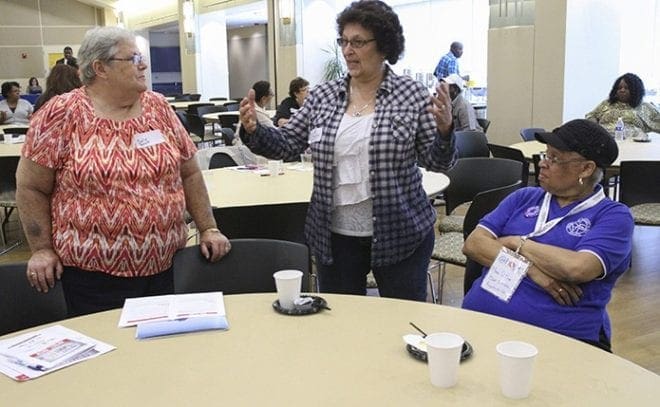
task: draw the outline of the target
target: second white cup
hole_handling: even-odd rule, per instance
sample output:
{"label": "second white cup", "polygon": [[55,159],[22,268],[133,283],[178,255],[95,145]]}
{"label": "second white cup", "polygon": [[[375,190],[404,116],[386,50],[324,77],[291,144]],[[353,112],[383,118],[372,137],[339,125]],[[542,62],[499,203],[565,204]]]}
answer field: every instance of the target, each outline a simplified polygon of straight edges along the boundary
{"label": "second white cup", "polygon": [[535,346],[525,342],[517,341],[500,342],[496,347],[499,359],[500,369],[500,380],[501,390],[504,396],[514,399],[519,399],[528,397],[531,392],[533,364],[538,351]]}
{"label": "second white cup", "polygon": [[435,386],[443,388],[453,387],[457,383],[461,352],[464,341],[462,337],[453,333],[443,332],[441,333],[432,333],[425,337],[424,340],[427,346],[428,362],[431,383]]}
{"label": "second white cup", "polygon": [[272,176],[277,176],[280,174],[281,170],[282,162],[279,160],[269,160],[268,162],[268,166],[269,174]]}
{"label": "second white cup", "polygon": [[278,299],[281,307],[285,309],[292,309],[294,306],[294,301],[300,297],[302,278],[303,275],[302,271],[296,270],[281,270],[273,274],[278,295]]}

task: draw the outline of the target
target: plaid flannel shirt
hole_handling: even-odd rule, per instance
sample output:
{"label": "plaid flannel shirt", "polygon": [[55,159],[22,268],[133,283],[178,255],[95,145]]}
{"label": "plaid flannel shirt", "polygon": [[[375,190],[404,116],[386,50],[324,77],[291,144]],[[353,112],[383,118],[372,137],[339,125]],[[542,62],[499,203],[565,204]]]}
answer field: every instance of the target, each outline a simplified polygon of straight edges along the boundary
{"label": "plaid flannel shirt", "polygon": [[[372,266],[384,266],[394,264],[410,256],[434,225],[436,213],[422,186],[422,179],[418,164],[432,171],[445,171],[452,167],[456,159],[453,132],[448,139],[439,135],[433,116],[427,110],[431,103],[427,88],[406,76],[396,76],[387,65],[384,78],[377,92],[375,114],[370,137],[369,158],[370,180],[373,204]],[[314,176],[313,191],[306,221],[305,236],[317,260],[325,264],[332,264],[331,236],[332,191],[334,143],[338,127],[347,108],[347,95],[349,76],[345,78],[323,83],[312,90],[301,108],[284,127],[277,129],[258,126],[254,134],[248,135],[241,131],[242,140],[253,152],[275,159],[294,160],[310,145],[313,154]]]}
{"label": "plaid flannel shirt", "polygon": [[453,54],[451,51],[441,57],[434,71],[434,74],[439,81],[446,77],[450,74],[455,73],[460,75],[457,58]]}

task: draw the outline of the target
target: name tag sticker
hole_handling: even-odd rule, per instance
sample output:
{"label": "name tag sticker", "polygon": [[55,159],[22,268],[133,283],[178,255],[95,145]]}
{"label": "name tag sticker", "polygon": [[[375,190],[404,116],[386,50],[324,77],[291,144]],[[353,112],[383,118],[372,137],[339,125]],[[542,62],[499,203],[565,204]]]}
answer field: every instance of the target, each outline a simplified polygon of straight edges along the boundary
{"label": "name tag sticker", "polygon": [[316,143],[320,141],[322,136],[322,127],[317,127],[312,130],[309,135],[309,141],[308,139],[309,144]]}
{"label": "name tag sticker", "polygon": [[531,264],[526,258],[518,254],[513,251],[503,247],[500,251],[482,282],[481,287],[505,302],[508,302],[524,277]]}
{"label": "name tag sticker", "polygon": [[135,148],[141,149],[155,145],[165,142],[163,135],[160,130],[152,130],[147,132],[136,134],[134,137],[134,144]]}

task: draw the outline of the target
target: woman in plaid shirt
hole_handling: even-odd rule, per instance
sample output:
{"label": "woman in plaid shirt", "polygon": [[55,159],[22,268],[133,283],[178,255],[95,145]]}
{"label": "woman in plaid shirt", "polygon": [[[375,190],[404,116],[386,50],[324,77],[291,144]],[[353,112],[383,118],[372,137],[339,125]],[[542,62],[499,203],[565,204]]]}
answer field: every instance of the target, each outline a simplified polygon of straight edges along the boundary
{"label": "woman in plaid shirt", "polygon": [[256,119],[253,89],[240,104],[241,138],[253,152],[275,159],[293,160],[309,146],[312,152],[314,167],[314,185],[306,223],[306,239],[316,257],[321,292],[365,295],[366,291],[366,276],[372,269],[382,296],[426,301],[426,273],[434,242],[435,212],[422,187],[420,165],[432,171],[446,171],[456,160],[450,100],[446,83],[437,86],[437,97],[431,97],[424,85],[393,73],[388,64],[396,64],[404,49],[404,36],[398,17],[388,5],[380,1],[357,1],[347,7],[337,16],[338,40],[349,71],[345,78],[324,83],[313,89],[301,108],[283,128],[275,129],[259,125]]}

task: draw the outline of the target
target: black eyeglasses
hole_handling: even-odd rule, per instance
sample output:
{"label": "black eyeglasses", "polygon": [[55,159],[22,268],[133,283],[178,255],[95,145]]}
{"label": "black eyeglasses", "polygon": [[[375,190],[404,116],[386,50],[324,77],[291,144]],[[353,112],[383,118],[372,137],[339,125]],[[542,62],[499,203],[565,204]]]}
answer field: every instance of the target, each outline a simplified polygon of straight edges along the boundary
{"label": "black eyeglasses", "polygon": [[146,59],[143,55],[139,54],[135,54],[131,57],[125,58],[115,58],[115,57],[107,59],[110,61],[129,61],[133,63],[133,65],[139,65],[143,63],[146,63]]}
{"label": "black eyeglasses", "polygon": [[339,45],[342,49],[349,45],[349,43],[352,48],[361,48],[365,46],[367,43],[377,40],[375,38],[369,39],[368,40],[356,39],[349,40],[342,38],[337,38],[336,40],[338,47]]}

